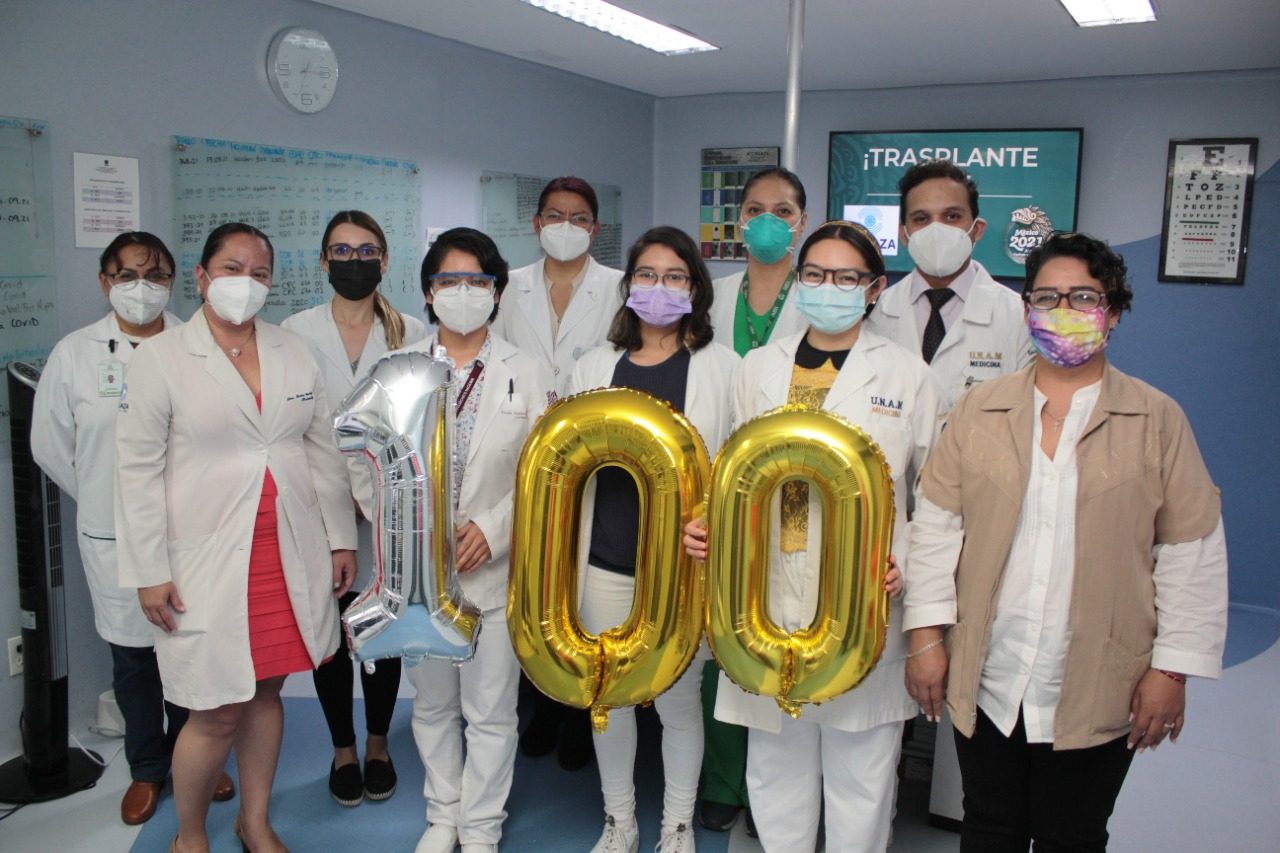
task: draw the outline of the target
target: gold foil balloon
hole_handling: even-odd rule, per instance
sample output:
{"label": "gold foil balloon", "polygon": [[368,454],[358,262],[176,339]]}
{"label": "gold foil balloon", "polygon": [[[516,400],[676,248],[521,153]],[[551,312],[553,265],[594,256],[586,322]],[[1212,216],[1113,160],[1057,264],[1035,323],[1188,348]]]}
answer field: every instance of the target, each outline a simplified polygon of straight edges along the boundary
{"label": "gold foil balloon", "polygon": [[[590,708],[596,731],[605,731],[608,709],[648,702],[670,687],[691,663],[701,640],[703,607],[700,569],[680,545],[684,524],[698,516],[709,467],[705,445],[686,419],[664,402],[646,393],[622,388],[607,388],[576,395],[550,406],[527,438],[519,463],[515,489],[507,620],[515,652],[527,676],[543,693],[569,706]],[[640,511],[635,596],[629,616],[621,625],[594,636],[581,627],[578,606],[579,550],[583,497],[592,473],[608,464],[628,470],[638,482]]]}
{"label": "gold foil balloon", "polygon": [[[852,689],[873,669],[883,651],[889,616],[889,604],[884,585],[894,520],[893,483],[883,452],[865,432],[833,413],[789,404],[748,422],[733,432],[716,457],[708,503],[708,640],[723,671],[745,691],[774,697],[785,712],[798,718],[803,703],[821,703]],[[822,499],[822,526],[819,588],[816,614],[811,625],[789,634],[768,617],[768,597],[771,525],[776,525],[772,496],[784,481],[803,477]]]}

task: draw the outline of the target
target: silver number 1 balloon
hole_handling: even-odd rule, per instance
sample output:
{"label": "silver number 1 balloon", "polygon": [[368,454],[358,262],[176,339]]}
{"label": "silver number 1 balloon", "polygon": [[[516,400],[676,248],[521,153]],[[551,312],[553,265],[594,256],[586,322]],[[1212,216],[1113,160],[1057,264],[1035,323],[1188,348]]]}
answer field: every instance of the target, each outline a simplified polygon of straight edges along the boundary
{"label": "silver number 1 balloon", "polygon": [[379,361],[335,411],[334,428],[338,448],[345,454],[362,457],[371,470],[373,482],[374,573],[371,581],[342,616],[352,652],[369,668],[378,659],[402,657],[411,665],[426,657],[463,661],[471,658],[480,628],[480,612],[464,599],[454,563],[454,522],[452,460],[454,409],[453,362],[438,349],[435,355],[416,352],[394,354]]}

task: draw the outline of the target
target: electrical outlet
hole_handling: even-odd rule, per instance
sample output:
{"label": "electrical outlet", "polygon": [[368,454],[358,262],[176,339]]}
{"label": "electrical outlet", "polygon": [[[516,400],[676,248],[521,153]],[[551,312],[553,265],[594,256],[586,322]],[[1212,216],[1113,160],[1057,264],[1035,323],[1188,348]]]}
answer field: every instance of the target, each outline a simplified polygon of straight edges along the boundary
{"label": "electrical outlet", "polygon": [[12,677],[22,674],[24,669],[23,656],[23,641],[21,636],[16,636],[8,639],[7,645],[8,649],[9,673]]}

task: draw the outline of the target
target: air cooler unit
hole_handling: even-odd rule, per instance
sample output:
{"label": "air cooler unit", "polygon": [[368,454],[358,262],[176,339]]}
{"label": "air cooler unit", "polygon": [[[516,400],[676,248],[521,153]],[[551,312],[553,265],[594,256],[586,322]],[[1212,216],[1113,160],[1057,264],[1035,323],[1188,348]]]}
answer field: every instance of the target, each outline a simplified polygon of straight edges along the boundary
{"label": "air cooler unit", "polygon": [[56,799],[94,785],[103,770],[90,754],[68,748],[68,671],[59,489],[36,464],[30,449],[30,433],[35,390],[40,374],[33,366],[22,362],[11,362],[7,371],[10,413],[15,535],[18,569],[18,599],[23,647],[23,675],[24,699],[21,719],[22,755],[0,766],[0,803],[28,803]]}

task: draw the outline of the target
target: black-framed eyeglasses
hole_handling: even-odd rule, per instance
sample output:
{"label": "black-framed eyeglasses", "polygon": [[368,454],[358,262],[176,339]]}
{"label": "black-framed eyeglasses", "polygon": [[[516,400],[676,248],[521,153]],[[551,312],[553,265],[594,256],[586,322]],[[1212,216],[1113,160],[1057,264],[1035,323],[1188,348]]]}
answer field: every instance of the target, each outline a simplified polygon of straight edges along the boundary
{"label": "black-framed eyeglasses", "polygon": [[813,264],[804,264],[797,270],[797,278],[802,284],[813,287],[820,286],[829,279],[840,290],[851,291],[860,286],[868,286],[875,278],[871,272],[850,268],[829,269]]}
{"label": "black-framed eyeglasses", "polygon": [[680,289],[688,288],[692,277],[687,273],[679,271],[669,271],[660,275],[656,271],[648,269],[638,269],[632,275],[631,279],[632,283],[644,286],[653,286],[660,282],[664,285]]}
{"label": "black-framed eyeglasses", "polygon": [[1059,306],[1065,297],[1070,308],[1079,311],[1093,311],[1106,306],[1106,297],[1104,293],[1088,287],[1075,287],[1066,292],[1062,292],[1056,289],[1046,288],[1035,289],[1024,295],[1024,299],[1032,309],[1044,311],[1053,310]]}
{"label": "black-framed eyeglasses", "polygon": [[368,243],[358,246],[352,246],[347,243],[330,244],[327,249],[330,259],[342,261],[356,259],[368,261],[381,259],[384,253],[383,248],[377,245]]}
{"label": "black-framed eyeglasses", "polygon": [[595,220],[590,214],[580,213],[569,215],[554,209],[548,209],[538,213],[544,225],[554,225],[567,221],[576,226],[583,229],[590,229],[594,224]]}
{"label": "black-framed eyeglasses", "polygon": [[127,269],[105,274],[108,280],[114,285],[124,285],[143,280],[159,285],[167,286],[175,280],[175,273],[156,268],[154,268],[143,273]]}
{"label": "black-framed eyeglasses", "polygon": [[464,285],[470,288],[485,290],[491,290],[495,287],[496,276],[482,273],[442,272],[428,276],[432,286],[435,290],[445,290]]}

